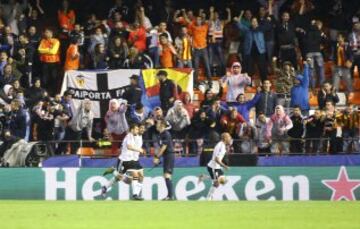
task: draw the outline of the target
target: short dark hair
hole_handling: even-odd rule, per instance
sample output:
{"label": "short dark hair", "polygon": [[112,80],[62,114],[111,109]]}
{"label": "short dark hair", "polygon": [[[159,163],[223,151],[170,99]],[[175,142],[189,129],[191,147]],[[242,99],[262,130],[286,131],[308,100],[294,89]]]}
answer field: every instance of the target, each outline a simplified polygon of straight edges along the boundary
{"label": "short dark hair", "polygon": [[167,77],[168,73],[164,70],[160,70],[157,72],[157,76],[163,76]]}

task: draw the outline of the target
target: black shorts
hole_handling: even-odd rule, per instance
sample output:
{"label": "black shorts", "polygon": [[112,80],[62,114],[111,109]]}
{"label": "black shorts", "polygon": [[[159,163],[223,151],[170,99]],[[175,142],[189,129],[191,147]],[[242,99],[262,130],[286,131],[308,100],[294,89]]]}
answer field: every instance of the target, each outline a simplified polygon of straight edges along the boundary
{"label": "black shorts", "polygon": [[123,174],[126,174],[124,173],[129,172],[137,170],[141,170],[144,168],[140,165],[139,161],[120,161],[118,168],[118,171]]}
{"label": "black shorts", "polygon": [[175,156],[174,153],[170,153],[170,154],[163,155],[163,172],[166,173],[172,174],[173,172],[175,160]]}
{"label": "black shorts", "polygon": [[214,169],[208,166],[207,169],[212,180],[217,180],[219,177],[224,175],[224,173],[222,169]]}

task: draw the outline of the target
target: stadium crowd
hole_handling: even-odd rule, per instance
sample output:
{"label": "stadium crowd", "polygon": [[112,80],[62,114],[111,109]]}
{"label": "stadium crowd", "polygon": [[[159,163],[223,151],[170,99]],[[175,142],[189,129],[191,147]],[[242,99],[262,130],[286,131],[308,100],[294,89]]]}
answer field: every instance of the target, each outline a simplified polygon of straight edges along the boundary
{"label": "stadium crowd", "polygon": [[[179,151],[200,152],[217,142],[221,133],[225,131],[230,133],[234,140],[233,151],[239,153],[320,153],[359,152],[359,115],[357,106],[348,103],[345,109],[336,108],[340,81],[345,81],[347,101],[353,96],[354,67],[360,65],[360,27],[358,6],[348,6],[346,1],[334,0],[327,3],[328,8],[325,13],[314,0],[265,0],[251,1],[247,4],[240,1],[202,1],[192,4],[166,0],[162,1],[141,0],[135,1],[116,0],[106,15],[79,8],[81,1],[62,0],[56,15],[57,25],[48,25],[46,21],[49,15],[41,0],[31,1],[8,0],[0,3],[0,98],[2,139],[4,143],[0,149],[0,156],[19,139],[42,142],[86,139],[90,141],[105,137],[115,141],[121,141],[130,123],[146,123],[147,129],[143,139],[152,141],[154,120],[166,119]],[[90,100],[84,100],[79,109],[72,108],[72,91],[58,94],[64,71],[83,69],[103,70],[107,69],[182,68],[194,68],[194,89],[205,88],[204,99],[195,104],[189,93],[177,94],[176,85],[163,70],[158,71],[161,106],[150,110],[141,104],[142,89],[139,85],[139,76],[133,75],[131,81],[120,100],[114,99],[110,101],[109,110],[105,117],[103,126],[94,121]],[[48,147],[55,154],[75,153],[79,145],[60,143]],[[330,81],[325,78],[325,62],[329,60],[333,61],[333,69]],[[310,93],[317,95],[319,107],[312,110],[309,104]],[[247,87],[256,88],[256,94],[251,99],[247,93]],[[112,148],[115,152],[120,145],[114,141]],[[191,142],[183,148],[184,140]],[[148,153],[151,145],[148,141],[147,145]],[[220,85],[216,91],[213,85]],[[200,81],[207,83],[200,85]]]}

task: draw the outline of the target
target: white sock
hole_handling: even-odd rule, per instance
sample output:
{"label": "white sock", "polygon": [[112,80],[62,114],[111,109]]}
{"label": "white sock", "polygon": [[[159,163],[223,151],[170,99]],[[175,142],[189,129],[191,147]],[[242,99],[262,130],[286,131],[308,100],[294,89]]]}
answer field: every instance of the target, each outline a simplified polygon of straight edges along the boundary
{"label": "white sock", "polygon": [[138,195],[139,190],[138,185],[139,181],[138,183],[138,180],[133,180],[131,184],[132,190],[133,195]]}
{"label": "white sock", "polygon": [[116,181],[116,177],[112,177],[114,178],[111,178],[107,184],[104,186],[108,189],[113,186],[113,185]]}
{"label": "white sock", "polygon": [[144,184],[138,181],[136,185],[136,193],[134,193],[138,196],[140,196],[142,189],[143,185]]}
{"label": "white sock", "polygon": [[215,192],[216,188],[217,187],[211,186],[208,193],[207,198],[208,200],[212,200],[214,192]]}

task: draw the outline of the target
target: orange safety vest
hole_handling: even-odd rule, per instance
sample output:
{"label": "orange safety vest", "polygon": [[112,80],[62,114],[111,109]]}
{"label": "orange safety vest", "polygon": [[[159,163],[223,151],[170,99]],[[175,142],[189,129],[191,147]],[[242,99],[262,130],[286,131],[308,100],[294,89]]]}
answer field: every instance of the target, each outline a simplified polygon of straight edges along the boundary
{"label": "orange safety vest", "polygon": [[60,49],[60,44],[59,40],[55,38],[50,38],[52,39],[42,39],[38,48],[38,49],[40,56],[40,61],[46,63],[56,63],[60,61],[60,57],[59,53]]}

